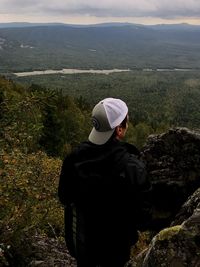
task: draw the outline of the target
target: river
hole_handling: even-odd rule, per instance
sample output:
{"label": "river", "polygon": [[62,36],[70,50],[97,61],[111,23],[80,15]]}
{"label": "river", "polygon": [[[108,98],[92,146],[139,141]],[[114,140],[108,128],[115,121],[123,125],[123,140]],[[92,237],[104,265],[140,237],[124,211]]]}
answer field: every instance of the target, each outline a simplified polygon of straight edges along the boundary
{"label": "river", "polygon": [[86,73],[101,74],[105,74],[107,75],[111,73],[118,72],[127,72],[131,70],[129,69],[118,69],[102,70],[98,70],[90,69],[86,70],[78,69],[64,69],[60,70],[48,70],[40,71],[22,72],[18,72],[13,74],[19,77],[29,76],[38,75],[56,74],[75,74]]}
{"label": "river", "polygon": [[[80,69],[71,69],[53,70],[34,71],[28,72],[20,72],[12,73],[18,77],[32,76],[36,75],[40,75],[59,74],[78,74],[85,73],[102,74],[109,75],[107,74],[118,72],[128,72],[132,70],[128,68],[129,69],[111,69],[106,70],[84,69],[86,70]],[[146,68],[142,69],[134,69],[138,71],[149,72],[155,72],[153,71],[160,72],[179,72],[195,71],[198,69],[174,68],[171,69],[167,68],[162,68],[153,69],[149,68]]]}

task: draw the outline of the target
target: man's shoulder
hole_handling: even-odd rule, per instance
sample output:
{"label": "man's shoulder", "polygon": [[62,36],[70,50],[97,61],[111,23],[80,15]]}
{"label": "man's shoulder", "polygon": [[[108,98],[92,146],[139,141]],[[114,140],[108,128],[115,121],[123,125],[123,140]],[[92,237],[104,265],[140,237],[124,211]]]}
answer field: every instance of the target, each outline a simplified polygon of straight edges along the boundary
{"label": "man's shoulder", "polygon": [[122,143],[123,147],[125,147],[126,151],[126,155],[127,155],[125,163],[125,170],[128,176],[130,176],[131,181],[132,179],[141,180],[141,182],[146,175],[146,167],[145,163],[141,160],[140,155],[140,151],[134,145],[127,143]]}
{"label": "man's shoulder", "polygon": [[90,147],[91,147],[91,143],[88,141],[84,141],[80,143],[71,150],[71,152],[66,155],[64,159],[70,159],[68,158],[72,159],[77,157],[80,153],[84,153],[85,151],[85,154]]}
{"label": "man's shoulder", "polygon": [[126,150],[129,154],[132,154],[136,156],[140,156],[140,152],[138,148],[134,145],[126,142],[122,142],[122,145]]}

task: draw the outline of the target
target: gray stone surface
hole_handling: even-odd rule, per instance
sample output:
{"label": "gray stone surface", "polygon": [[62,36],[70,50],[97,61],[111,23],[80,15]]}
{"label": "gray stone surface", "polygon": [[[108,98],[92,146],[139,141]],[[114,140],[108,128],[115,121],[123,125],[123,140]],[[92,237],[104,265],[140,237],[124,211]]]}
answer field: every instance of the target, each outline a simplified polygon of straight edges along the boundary
{"label": "gray stone surface", "polygon": [[162,217],[166,219],[166,224],[163,226],[168,226],[169,224],[177,213],[182,205],[187,199],[200,185],[200,133],[192,131],[186,128],[174,128],[162,134],[149,136],[146,144],[143,148],[143,160],[146,162],[148,173],[153,185],[153,195],[154,217]]}

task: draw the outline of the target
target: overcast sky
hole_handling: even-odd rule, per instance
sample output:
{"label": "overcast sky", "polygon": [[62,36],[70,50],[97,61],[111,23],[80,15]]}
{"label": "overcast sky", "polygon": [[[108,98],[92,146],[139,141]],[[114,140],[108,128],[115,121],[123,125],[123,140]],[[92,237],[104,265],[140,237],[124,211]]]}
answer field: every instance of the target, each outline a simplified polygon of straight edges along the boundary
{"label": "overcast sky", "polygon": [[80,24],[86,24],[106,22],[129,22],[145,24],[172,23],[180,23],[184,22],[194,24],[200,24],[200,0],[119,0],[43,0],[0,0],[0,22],[20,22],[24,21],[31,22],[58,22]]}

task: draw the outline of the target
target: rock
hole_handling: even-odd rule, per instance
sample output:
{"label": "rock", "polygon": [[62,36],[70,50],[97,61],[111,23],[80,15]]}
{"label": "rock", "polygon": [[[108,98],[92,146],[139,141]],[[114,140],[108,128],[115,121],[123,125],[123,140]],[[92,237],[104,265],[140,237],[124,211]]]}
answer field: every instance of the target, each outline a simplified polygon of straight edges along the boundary
{"label": "rock", "polygon": [[27,236],[27,235],[21,237],[20,243],[16,243],[14,247],[11,246],[10,251],[6,251],[6,256],[7,264],[4,260],[4,264],[0,266],[29,267],[76,267],[76,263],[75,259],[71,257],[66,247],[65,242],[55,238],[47,237],[49,236],[34,234],[36,235],[31,235]]}
{"label": "rock", "polygon": [[163,218],[164,224],[160,225],[160,229],[165,226],[169,226],[172,220],[182,205],[187,199],[200,185],[200,133],[192,131],[186,128],[174,128],[176,129],[171,129],[167,132],[162,134],[149,136],[146,144],[142,150],[142,158],[146,163],[149,176],[153,186],[153,197],[154,215],[155,219]]}
{"label": "rock", "polygon": [[180,225],[176,225],[162,230],[153,238],[150,245],[148,249],[140,254],[134,259],[132,259],[132,263],[127,266],[132,267],[182,267],[186,266],[193,267],[200,267],[200,202],[197,207],[189,218]]}
{"label": "rock", "polygon": [[163,134],[157,135],[153,135],[149,137],[146,144],[143,148],[143,159],[146,163],[149,176],[153,186],[153,197],[154,217],[153,222],[162,222],[162,218],[165,223],[158,226],[158,232],[152,240],[148,248],[143,251],[132,259],[127,266],[132,267],[182,267],[186,266],[191,267],[200,267],[200,133],[192,131],[186,128],[174,128]]}
{"label": "rock", "polygon": [[182,223],[186,220],[192,215],[194,211],[197,207],[197,206],[200,202],[200,188],[194,192],[192,196],[190,196],[186,202],[183,205],[180,210],[175,217],[175,219],[171,224],[171,226],[177,225]]}
{"label": "rock", "polygon": [[38,236],[36,235],[29,240],[29,243],[31,240],[33,254],[29,256],[32,256],[32,260],[30,262],[27,266],[32,267],[37,267],[35,266],[42,267],[76,267],[76,263],[75,259],[71,257],[66,247],[65,243],[58,240],[54,238],[51,238],[43,236]]}

